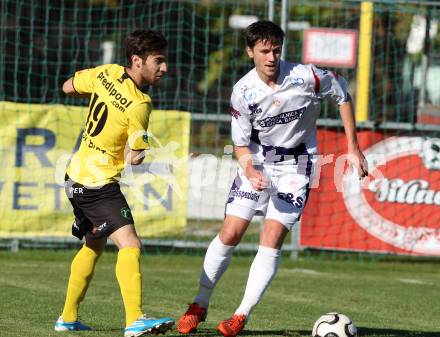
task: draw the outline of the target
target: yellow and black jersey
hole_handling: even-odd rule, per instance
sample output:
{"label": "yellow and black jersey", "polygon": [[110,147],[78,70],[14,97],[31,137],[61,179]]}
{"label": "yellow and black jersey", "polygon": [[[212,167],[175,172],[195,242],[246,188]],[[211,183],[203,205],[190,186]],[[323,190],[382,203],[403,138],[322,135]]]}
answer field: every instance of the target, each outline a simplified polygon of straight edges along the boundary
{"label": "yellow and black jersey", "polygon": [[143,150],[148,148],[148,140],[147,131],[150,114],[152,110],[151,100],[149,96],[141,91],[125,71],[124,67],[116,64],[107,64],[101,66],[76,72],[73,78],[73,84],[75,91],[81,94],[89,93],[91,96],[88,113],[79,150],[75,153],[67,169],[67,174],[75,181],[86,186],[99,186],[116,181],[124,167],[124,151],[127,144],[131,150]]}

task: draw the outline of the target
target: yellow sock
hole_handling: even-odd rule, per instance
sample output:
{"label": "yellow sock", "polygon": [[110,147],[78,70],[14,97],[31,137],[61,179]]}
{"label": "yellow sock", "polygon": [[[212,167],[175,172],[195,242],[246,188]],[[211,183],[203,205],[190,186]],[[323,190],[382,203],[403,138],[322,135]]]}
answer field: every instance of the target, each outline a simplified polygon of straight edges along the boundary
{"label": "yellow sock", "polygon": [[93,275],[94,269],[96,262],[99,257],[93,250],[84,245],[83,245],[74,258],[71,265],[71,271],[68,284],[65,303],[62,315],[62,319],[67,322],[73,322],[77,321],[78,306],[83,299]]}
{"label": "yellow sock", "polygon": [[139,260],[140,256],[140,248],[124,248],[119,251],[116,266],[116,274],[119,284],[124,304],[126,315],[126,326],[128,326],[135,321],[142,315],[141,306],[141,277]]}

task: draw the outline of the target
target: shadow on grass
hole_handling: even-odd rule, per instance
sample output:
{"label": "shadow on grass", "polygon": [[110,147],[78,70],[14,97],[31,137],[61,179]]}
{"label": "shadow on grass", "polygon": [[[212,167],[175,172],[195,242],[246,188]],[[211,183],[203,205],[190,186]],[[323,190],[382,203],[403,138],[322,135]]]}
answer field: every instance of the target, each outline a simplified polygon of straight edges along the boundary
{"label": "shadow on grass", "polygon": [[219,332],[217,330],[213,329],[197,329],[197,331],[193,332],[192,333],[187,335],[183,335],[177,332],[175,327],[174,329],[169,332],[166,333],[165,337],[181,337],[185,336],[192,337],[213,336],[219,336]]}
{"label": "shadow on grass", "polygon": [[118,328],[105,328],[101,327],[103,328],[97,327],[99,328],[93,328],[92,332],[93,331],[102,332],[109,332],[118,331],[123,332],[124,330],[125,329],[120,327]]}
{"label": "shadow on grass", "polygon": [[358,327],[358,334],[360,337],[365,336],[365,337],[370,336],[375,336],[398,337],[440,337],[440,331],[435,332],[423,331],[418,331],[402,330],[396,329],[376,328]]}
{"label": "shadow on grass", "polygon": [[[374,328],[358,327],[358,336],[361,337],[375,336],[392,337],[440,337],[440,331],[436,332],[416,331],[402,330],[396,329]],[[296,337],[311,336],[311,331],[301,330],[243,330],[238,336],[262,336],[285,337]],[[191,334],[192,337],[198,337],[221,336],[217,330],[213,329],[198,329],[197,332]],[[171,333],[167,333],[165,337],[181,337],[183,336],[173,331]]]}
{"label": "shadow on grass", "polygon": [[[286,337],[295,337],[310,336],[310,331],[304,331],[282,330],[243,330],[238,336],[263,336]],[[194,337],[217,336],[217,337],[222,335],[215,329],[198,329],[197,332],[192,333],[188,336]],[[167,333],[166,337],[178,337],[176,336],[183,337],[179,334],[174,334],[174,330],[171,334]]]}
{"label": "shadow on grass", "polygon": [[283,330],[243,330],[240,334],[240,336],[275,336],[290,337],[294,337],[309,336],[311,332],[307,331],[303,331]]}

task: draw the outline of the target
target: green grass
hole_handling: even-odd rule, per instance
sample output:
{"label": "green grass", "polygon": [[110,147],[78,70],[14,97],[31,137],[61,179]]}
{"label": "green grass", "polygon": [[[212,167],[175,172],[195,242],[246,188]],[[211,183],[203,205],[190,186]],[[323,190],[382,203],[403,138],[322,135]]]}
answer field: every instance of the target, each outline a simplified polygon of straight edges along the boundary
{"label": "green grass", "polygon": [[[295,261],[283,258],[278,274],[241,336],[309,336],[314,322],[320,315],[330,311],[340,311],[352,317],[359,329],[359,336],[382,337],[412,336],[429,337],[440,336],[440,265],[434,262],[350,261],[325,260],[312,257]],[[75,251],[53,251],[29,250],[16,253],[0,252],[0,337],[40,337],[61,336],[53,331],[53,325],[62,308],[70,264]],[[147,315],[179,317],[195,294],[202,261],[202,256],[164,255],[160,256],[142,255],[144,309]],[[95,331],[80,333],[62,333],[62,336],[121,337],[124,322],[123,307],[114,273],[115,253],[106,252],[97,266],[94,278],[80,312],[80,320],[94,327]],[[247,257],[234,257],[233,262],[216,289],[212,299],[207,322],[202,325],[195,336],[217,336],[215,328],[219,321],[231,315],[241,300],[251,259]],[[174,330],[166,335],[172,337],[181,336]]]}

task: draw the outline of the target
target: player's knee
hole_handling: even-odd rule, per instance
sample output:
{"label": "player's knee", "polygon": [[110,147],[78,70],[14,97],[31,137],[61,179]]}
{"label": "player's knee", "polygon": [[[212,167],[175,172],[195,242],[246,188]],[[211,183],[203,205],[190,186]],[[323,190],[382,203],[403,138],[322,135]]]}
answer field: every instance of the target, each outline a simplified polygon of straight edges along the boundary
{"label": "player's knee", "polygon": [[280,249],[289,230],[285,226],[280,223],[273,223],[266,224],[261,234],[260,244],[267,247],[278,249]]}
{"label": "player's knee", "polygon": [[91,247],[87,245],[87,247],[94,251],[97,256],[100,256],[103,252],[104,251],[104,247]]}
{"label": "player's knee", "polygon": [[219,237],[221,241],[224,245],[233,246],[234,246],[238,245],[241,240],[243,234],[236,230],[228,228],[229,229],[222,229],[220,233],[219,232]]}
{"label": "player's knee", "polygon": [[118,249],[129,248],[137,248],[141,249],[142,248],[142,244],[140,240],[137,236],[133,236],[131,237],[127,237],[122,239],[114,243],[117,245]]}
{"label": "player's knee", "polygon": [[274,233],[270,233],[261,237],[260,241],[260,245],[271,248],[277,249],[281,249],[284,239],[284,237],[280,237],[280,235]]}
{"label": "player's knee", "polygon": [[87,239],[86,237],[86,241],[85,245],[90,249],[94,251],[98,256],[102,254],[105,248],[107,240],[106,238],[102,239]]}
{"label": "player's knee", "polygon": [[239,244],[249,224],[249,220],[239,218],[235,216],[227,215],[221,230],[219,234],[219,237],[223,244],[231,246],[235,246]]}
{"label": "player's knee", "polygon": [[139,238],[137,236],[133,241],[133,248],[137,248],[141,249],[142,248],[142,244]]}
{"label": "player's knee", "polygon": [[118,229],[110,235],[110,238],[119,249],[126,248],[141,248],[142,244],[136,232],[134,225],[125,225]]}

